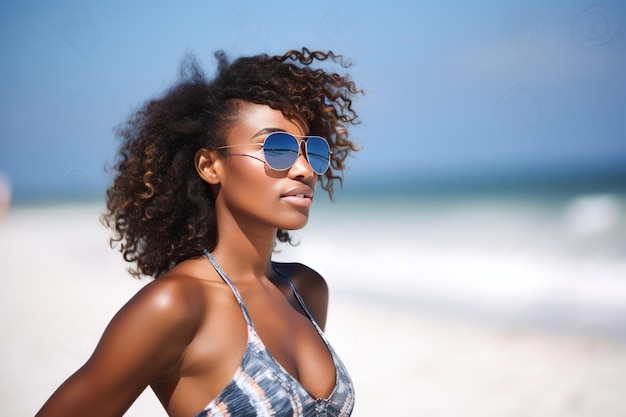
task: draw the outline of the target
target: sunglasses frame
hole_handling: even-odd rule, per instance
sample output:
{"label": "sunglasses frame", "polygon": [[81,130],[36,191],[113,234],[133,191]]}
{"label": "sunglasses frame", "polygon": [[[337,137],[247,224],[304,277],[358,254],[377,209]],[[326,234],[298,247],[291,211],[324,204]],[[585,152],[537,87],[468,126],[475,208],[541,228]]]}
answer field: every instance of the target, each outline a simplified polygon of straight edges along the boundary
{"label": "sunglasses frame", "polygon": [[[291,169],[296,162],[302,149],[302,143],[304,143],[304,149],[303,153],[311,169],[318,175],[322,175],[327,172],[330,167],[332,153],[329,142],[324,137],[317,135],[297,135],[283,131],[277,131],[269,133],[264,139],[263,142],[257,142],[243,143],[219,146],[215,148],[216,150],[248,145],[257,146],[261,147],[264,153],[264,160],[257,158],[266,164],[267,166],[276,171],[285,171]],[[277,135],[278,134],[286,135],[293,138],[296,142],[298,146],[298,154],[291,165],[281,169],[273,167],[267,160],[264,147],[267,140],[273,135]],[[321,172],[316,171],[311,164],[307,147],[308,139],[312,138],[318,138],[324,141],[328,146],[328,163],[325,169]],[[253,157],[252,155],[242,154],[243,155]],[[299,138],[303,140],[298,141]]]}

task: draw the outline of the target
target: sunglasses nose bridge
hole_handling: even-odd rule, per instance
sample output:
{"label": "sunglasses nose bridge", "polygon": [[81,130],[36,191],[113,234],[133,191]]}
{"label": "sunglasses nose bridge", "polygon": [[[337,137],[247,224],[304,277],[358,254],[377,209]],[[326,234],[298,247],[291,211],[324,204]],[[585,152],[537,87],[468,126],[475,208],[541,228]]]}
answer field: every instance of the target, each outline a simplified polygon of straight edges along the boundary
{"label": "sunglasses nose bridge", "polygon": [[298,157],[303,156],[305,156],[305,160],[306,158],[306,141],[303,139],[302,139],[298,141]]}
{"label": "sunglasses nose bridge", "polygon": [[[298,151],[297,156],[290,169],[293,170],[295,167],[295,171],[299,172],[303,170],[306,171],[310,171],[311,175],[314,173],[312,166],[311,166],[306,153],[306,141],[303,139],[298,140],[294,135],[294,140],[296,140],[298,145]],[[305,175],[306,177],[310,176],[310,175]]]}

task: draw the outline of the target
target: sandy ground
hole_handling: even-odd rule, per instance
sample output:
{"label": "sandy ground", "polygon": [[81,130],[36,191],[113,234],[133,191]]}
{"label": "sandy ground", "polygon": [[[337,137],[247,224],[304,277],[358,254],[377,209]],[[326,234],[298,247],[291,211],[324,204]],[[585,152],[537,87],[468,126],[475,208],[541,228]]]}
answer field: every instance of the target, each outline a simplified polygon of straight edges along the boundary
{"label": "sandy ground", "polygon": [[[346,222],[351,231],[331,236],[333,224],[314,233],[303,232],[301,247],[285,249],[278,258],[300,254],[328,278],[332,290],[327,335],[349,369],[357,389],[356,417],[401,416],[626,417],[626,344],[624,340],[626,309],[626,263],[623,258],[590,256],[572,265],[571,258],[545,259],[546,247],[537,247],[524,253],[502,244],[494,245],[501,250],[492,260],[479,257],[486,244],[468,253],[458,236],[446,236],[445,229],[432,228],[413,235],[410,230],[385,227],[385,252],[375,248],[373,236],[356,233],[363,228]],[[0,399],[4,416],[32,416],[55,388],[85,361],[110,317],[143,283],[126,276],[119,254],[107,248],[107,231],[98,224],[98,205],[17,209],[0,221],[1,287]],[[146,391],[128,412],[127,416],[166,416],[150,390]],[[492,278],[504,273],[512,278],[505,284]],[[520,233],[528,230],[521,224]]]}

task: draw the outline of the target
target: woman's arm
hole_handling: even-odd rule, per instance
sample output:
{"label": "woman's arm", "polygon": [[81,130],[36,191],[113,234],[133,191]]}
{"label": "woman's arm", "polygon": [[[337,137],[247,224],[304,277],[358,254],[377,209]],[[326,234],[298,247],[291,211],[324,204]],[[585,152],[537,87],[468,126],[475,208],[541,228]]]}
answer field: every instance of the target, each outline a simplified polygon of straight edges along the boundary
{"label": "woman's arm", "polygon": [[155,281],[145,287],[118,312],[107,327],[93,354],[85,364],[61,385],[40,410],[36,417],[100,417],[121,416],[151,382],[170,367],[174,365],[194,336],[202,315],[197,300],[190,300],[193,296],[192,292],[187,290],[176,280],[170,279],[162,282]]}

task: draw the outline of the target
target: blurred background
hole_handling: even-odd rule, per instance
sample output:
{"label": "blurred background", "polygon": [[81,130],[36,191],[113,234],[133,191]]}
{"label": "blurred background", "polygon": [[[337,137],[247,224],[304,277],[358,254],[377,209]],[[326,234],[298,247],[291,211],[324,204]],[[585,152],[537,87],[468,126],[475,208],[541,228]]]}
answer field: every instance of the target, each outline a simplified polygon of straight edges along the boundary
{"label": "blurred background", "polygon": [[[283,1],[85,2],[4,1],[0,7],[0,120],[4,129],[0,138],[0,297],[2,341],[0,345],[0,397],[12,415],[32,415],[57,385],[86,359],[111,315],[144,283],[127,277],[119,255],[108,249],[107,232],[98,222],[110,176],[104,168],[113,161],[118,143],[112,130],[139,106],[175,83],[183,54],[193,51],[209,75],[215,70],[214,51],[225,50],[230,57],[259,53],[280,54],[293,48],[332,49],[354,64],[346,70],[366,93],[354,103],[362,121],[350,134],[363,148],[351,160],[335,202],[320,197],[307,228],[295,234],[302,242],[298,247],[281,247],[277,260],[298,259],[324,274],[333,290],[328,334],[353,374],[359,395],[355,416],[398,415],[624,416],[626,383],[626,73],[626,3],[618,1],[431,2]],[[149,392],[128,415],[164,415]]]}

